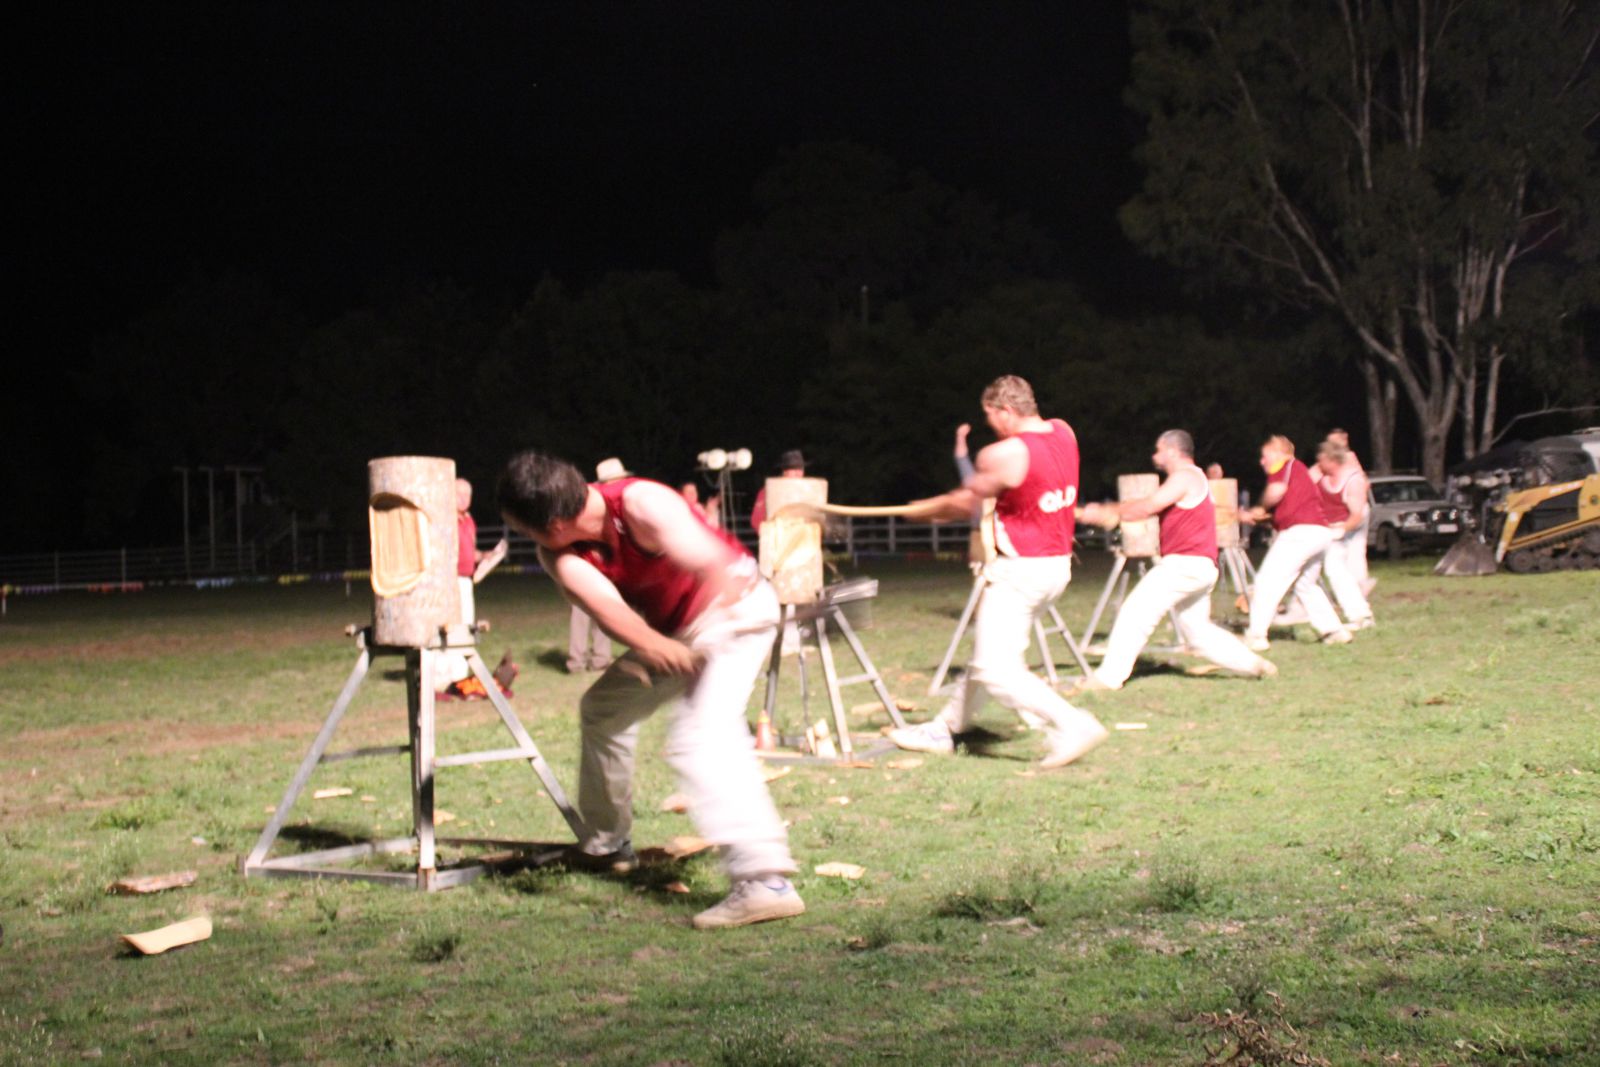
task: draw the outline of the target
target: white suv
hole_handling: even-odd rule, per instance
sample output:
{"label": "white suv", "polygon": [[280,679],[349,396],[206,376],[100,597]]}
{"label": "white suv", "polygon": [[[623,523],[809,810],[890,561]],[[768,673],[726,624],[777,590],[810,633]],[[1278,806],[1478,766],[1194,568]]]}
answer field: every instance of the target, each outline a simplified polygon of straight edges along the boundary
{"label": "white suv", "polygon": [[1368,502],[1371,515],[1368,540],[1368,554],[1382,554],[1391,559],[1401,559],[1407,552],[1443,548],[1454,542],[1470,520],[1467,511],[1448,502],[1435,486],[1422,477],[1413,475],[1374,475],[1369,478]]}

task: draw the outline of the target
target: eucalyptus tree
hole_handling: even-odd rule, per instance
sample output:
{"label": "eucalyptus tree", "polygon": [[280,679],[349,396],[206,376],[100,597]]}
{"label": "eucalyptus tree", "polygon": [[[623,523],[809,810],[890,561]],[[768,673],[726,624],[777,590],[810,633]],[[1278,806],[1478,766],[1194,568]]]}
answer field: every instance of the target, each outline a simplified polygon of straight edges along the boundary
{"label": "eucalyptus tree", "polygon": [[1597,116],[1600,112],[1600,3],[1555,0],[1142,0],[1133,16],[1134,63],[1128,101],[1149,123],[1138,155],[1146,171],[1142,191],[1122,209],[1123,227],[1146,250],[1211,276],[1260,288],[1282,302],[1319,310],[1341,323],[1365,381],[1375,463],[1389,466],[1398,405],[1403,402],[1415,417],[1425,474],[1441,476],[1453,429],[1467,457],[1491,446],[1501,414],[1496,404],[1507,375],[1559,344],[1579,307],[1596,299]]}

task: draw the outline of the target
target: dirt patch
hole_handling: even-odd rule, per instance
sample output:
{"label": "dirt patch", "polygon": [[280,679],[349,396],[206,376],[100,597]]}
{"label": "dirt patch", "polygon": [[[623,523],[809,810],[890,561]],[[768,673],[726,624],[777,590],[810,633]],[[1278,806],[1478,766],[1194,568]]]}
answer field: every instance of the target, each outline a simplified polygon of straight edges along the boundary
{"label": "dirt patch", "polygon": [[1067,1041],[1062,1047],[1062,1051],[1069,1055],[1071,1062],[1079,1062],[1098,1065],[1116,1063],[1124,1054],[1124,1048],[1120,1043],[1106,1038],[1096,1037],[1087,1037]]}

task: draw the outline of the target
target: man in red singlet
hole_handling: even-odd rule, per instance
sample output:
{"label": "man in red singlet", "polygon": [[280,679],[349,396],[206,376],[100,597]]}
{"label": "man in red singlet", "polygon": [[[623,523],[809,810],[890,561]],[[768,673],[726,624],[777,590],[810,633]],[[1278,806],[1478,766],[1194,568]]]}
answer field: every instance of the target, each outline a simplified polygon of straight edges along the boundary
{"label": "man in red singlet", "polygon": [[1164,431],[1156,441],[1152,463],[1168,477],[1151,496],[1119,503],[1087,504],[1079,512],[1084,521],[1110,527],[1122,521],[1134,521],[1160,515],[1160,561],[1148,571],[1122,605],[1110,635],[1106,655],[1082,685],[1085,690],[1119,689],[1130,675],[1136,659],[1161,619],[1175,610],[1181,641],[1194,651],[1223,668],[1258,678],[1276,674],[1276,667],[1244,646],[1237,636],[1210,621],[1210,597],[1218,578],[1216,521],[1208,478],[1194,462],[1192,436],[1186,431],[1176,429]]}
{"label": "man in red singlet", "polygon": [[989,385],[981,398],[987,421],[999,440],[978,452],[974,474],[962,487],[919,504],[936,506],[930,517],[936,521],[968,519],[981,499],[995,498],[994,529],[998,557],[983,568],[985,585],[974,620],[974,656],[949,703],[933,721],[894,730],[889,736],[900,748],[937,753],[954,752],[953,735],[968,729],[988,694],[1030,724],[1042,726],[1050,748],[1040,765],[1048,769],[1069,764],[1102,742],[1108,733],[1092,715],[1070,704],[1026,667],[1026,656],[1036,620],[1057,600],[1070,580],[1074,513],[1078,488],[1079,458],[1075,434],[1063,420],[1040,418],[1031,386],[1018,376],[1003,376]]}
{"label": "man in red singlet", "polygon": [[1349,451],[1330,438],[1319,446],[1316,469],[1313,474],[1326,521],[1335,534],[1324,557],[1324,569],[1340,610],[1352,631],[1374,626],[1372,610],[1363,590],[1352,556],[1357,550],[1364,557],[1364,543],[1357,549],[1352,543],[1353,534],[1364,527],[1367,515],[1366,483],[1358,465],[1353,468],[1348,464]]}
{"label": "man in red singlet", "polygon": [[1270,516],[1276,532],[1273,542],[1256,573],[1245,643],[1253,651],[1266,651],[1269,646],[1267,634],[1281,599],[1291,588],[1323,642],[1334,644],[1349,643],[1351,636],[1318,583],[1323,557],[1335,534],[1326,524],[1318,493],[1304,463],[1295,458],[1293,442],[1281,435],[1275,435],[1262,445],[1260,463],[1268,479],[1259,504],[1245,514],[1248,519],[1259,524]]}
{"label": "man in red singlet", "polygon": [[499,481],[500,506],[506,522],[538,543],[540,562],[568,599],[591,615],[607,633],[630,648],[585,693],[580,704],[582,748],[577,807],[587,830],[574,858],[580,865],[626,871],[636,863],[631,846],[632,788],[639,723],[659,707],[674,700],[665,749],[700,835],[720,847],[733,888],[726,899],[693,918],[699,930],[798,916],[805,907],[787,876],[795,870],[784,828],[760,774],[745,713],[746,703],[775,636],[779,615],[778,599],[747,551],[723,531],[713,530],[668,486],[635,477],[588,485],[570,463],[528,451],[508,461]]}

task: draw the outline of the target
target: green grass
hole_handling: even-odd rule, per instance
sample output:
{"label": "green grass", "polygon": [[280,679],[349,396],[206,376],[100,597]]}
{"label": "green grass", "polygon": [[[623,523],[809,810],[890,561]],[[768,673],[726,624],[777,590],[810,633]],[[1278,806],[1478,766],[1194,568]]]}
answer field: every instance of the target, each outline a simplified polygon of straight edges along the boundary
{"label": "green grass", "polygon": [[[1380,628],[1339,649],[1280,635],[1272,653],[1283,673],[1271,682],[1188,677],[1152,656],[1125,690],[1084,701],[1105,722],[1137,722],[1073,768],[1035,772],[1042,743],[994,706],[983,716],[989,742],[905,769],[801,766],[771,786],[790,827],[809,911],[801,919],[707,936],[686,921],[726,889],[710,856],[627,880],[531,870],[431,896],[354,883],[243,880],[236,871],[354,663],[342,626],[370,614],[362,589],[299,587],[13,599],[0,630],[0,1062],[341,1063],[799,1064],[864,1062],[1198,1064],[1224,1040],[1215,1021],[1241,1011],[1328,1064],[1600,1063],[1600,573],[1435,580],[1418,560],[1377,566]],[[569,790],[575,784],[577,679],[562,673],[567,613],[541,579],[495,578],[479,591],[489,661],[510,647],[524,667],[514,703]],[[895,693],[933,711],[925,690],[970,585],[964,568],[873,563],[883,588],[864,639]],[[298,805],[284,843],[404,833],[410,818],[406,761],[396,756],[322,766],[311,784],[351,786],[354,796]],[[525,766],[502,764],[441,771],[438,805],[459,817],[446,832],[562,840],[565,827]],[[335,746],[393,743],[404,738],[404,688],[379,659]],[[693,831],[687,819],[658,810],[674,784],[659,756],[664,722],[646,724],[636,803],[640,846]],[[116,936],[198,914],[213,917],[213,939],[159,958],[124,955]],[[484,704],[441,706],[441,751],[506,745]],[[152,897],[106,896],[114,878],[197,868],[194,888]],[[1062,604],[1080,626],[1103,582],[1103,563],[1089,559]],[[793,658],[787,659],[777,719],[792,734],[801,722]],[[809,873],[829,859],[867,867],[856,883]],[[853,717],[865,743],[883,720],[864,709]]]}

